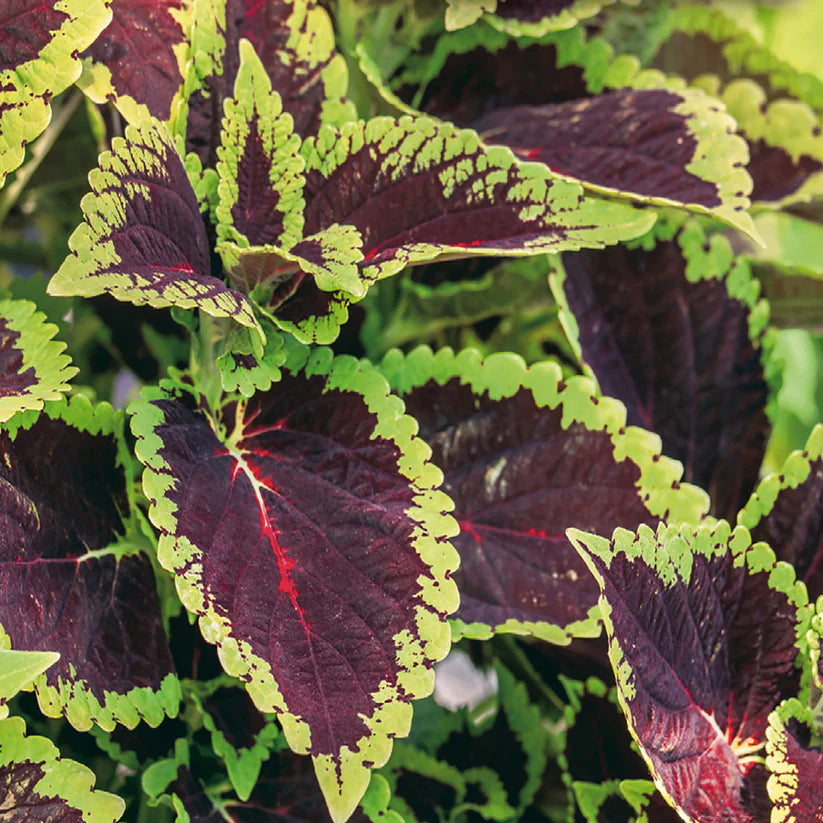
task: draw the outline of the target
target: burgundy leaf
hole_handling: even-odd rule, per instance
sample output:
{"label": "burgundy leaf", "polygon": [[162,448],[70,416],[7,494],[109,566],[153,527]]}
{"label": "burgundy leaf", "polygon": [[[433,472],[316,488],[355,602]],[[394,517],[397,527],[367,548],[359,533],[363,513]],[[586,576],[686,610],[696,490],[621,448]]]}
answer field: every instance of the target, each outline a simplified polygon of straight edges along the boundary
{"label": "burgundy leaf", "polygon": [[[493,51],[480,44],[470,51],[450,53],[439,71],[428,79],[419,107],[424,112],[466,127],[488,113],[497,109],[522,105],[534,106],[582,99],[590,95],[585,80],[584,67],[579,65],[559,65],[557,45],[551,43],[530,45],[522,48],[513,40]],[[410,99],[413,90],[409,88],[405,93],[401,87],[400,94]]]}
{"label": "burgundy leaf", "polygon": [[618,529],[611,541],[572,531],[570,535],[601,586],[601,603],[610,637],[610,654],[628,723],[660,789],[688,821],[760,822],[762,774],[750,756],[763,751],[770,710],[785,696],[798,693],[801,672],[793,665],[797,655],[798,619],[807,602],[805,589],[793,580],[790,567],[776,565],[773,553],[761,543],[751,547],[748,531],[740,527],[730,536],[728,525],[722,522],[713,530],[706,528],[660,526],[656,535],[645,526],[636,535]]}
{"label": "burgundy leaf", "polygon": [[767,541],[779,558],[792,564],[799,578],[805,582],[812,603],[823,593],[823,456],[821,452],[823,427],[818,426],[813,432],[804,450],[791,455],[779,475],[765,478],[739,517],[740,522],[750,528],[753,540]]}
{"label": "burgundy leaf", "polygon": [[754,141],[749,140],[750,161],[747,168],[753,180],[752,201],[778,201],[796,191],[815,173],[823,170],[823,162],[811,156],[803,155],[795,159],[782,147],[768,145],[763,139]]}
{"label": "burgundy leaf", "polygon": [[[715,514],[733,518],[754,488],[765,447],[768,424],[765,412],[768,391],[758,338],[752,339],[749,326],[751,306],[731,296],[725,281],[710,274],[731,257],[718,237],[711,250],[690,228],[679,240],[659,242],[652,251],[616,247],[607,254],[586,251],[564,257],[563,297],[576,319],[582,358],[593,370],[604,393],[621,399],[628,408],[628,422],[656,431],[662,438],[664,453],[683,462],[685,479],[710,491]],[[696,283],[691,271],[706,272]]]}
{"label": "burgundy leaf", "polygon": [[[92,45],[82,56],[90,59],[93,78],[90,90],[97,99],[110,87],[117,97],[127,96],[139,104],[145,104],[155,118],[166,120],[170,117],[172,100],[182,85],[183,79],[176,51],[184,47],[186,35],[180,21],[184,5],[183,0],[112,0],[113,20]],[[109,70],[110,78],[94,77],[102,66]]]}
{"label": "burgundy leaf", "polygon": [[768,794],[774,805],[772,819],[790,821],[794,823],[812,823],[819,820],[823,809],[823,751],[810,745],[810,728],[815,728],[814,715],[796,699],[790,699],[777,708],[771,715],[767,746],[768,756],[766,763],[771,774],[768,780]]}
{"label": "burgundy leaf", "polygon": [[721,204],[717,185],[687,170],[697,149],[697,137],[689,127],[689,116],[676,110],[686,99],[684,94],[660,89],[644,90],[623,89],[584,100],[566,103],[494,109],[472,125],[486,142],[507,144],[521,158],[545,163],[554,171],[594,185],[645,196],[697,204],[709,208]]}
{"label": "burgundy leaf", "polygon": [[347,80],[342,59],[336,54],[330,20],[324,9],[313,0],[226,0],[220,54],[215,56],[215,72],[203,78],[199,89],[190,97],[186,149],[197,153],[205,167],[214,166],[219,138],[219,126],[223,113],[223,101],[231,96],[239,66],[238,47],[241,38],[250,40],[283,104],[283,108],[293,116],[295,132],[303,137],[318,133],[325,105],[331,93],[334,102],[342,109]]}
{"label": "burgundy leaf", "polygon": [[35,58],[51,40],[56,32],[70,19],[69,15],[59,7],[63,5],[57,0],[46,2],[39,0],[8,0],[0,14],[3,35],[0,39],[0,71],[12,70]]}
{"label": "burgundy leaf", "polygon": [[262,333],[248,300],[211,273],[210,247],[199,205],[173,141],[163,123],[142,115],[136,125],[127,127],[125,138],[113,141],[112,151],[101,154],[98,168],[89,175],[93,191],[82,200],[85,222],[76,229],[69,241],[71,253],[48,284],[50,294],[92,296],[107,293],[122,301],[161,307],[197,308],[216,317],[229,317],[256,331],[262,345]]}
{"label": "burgundy leaf", "polygon": [[[151,436],[152,453],[142,439],[137,453],[156,473],[143,475],[155,523],[164,532],[158,558],[191,589],[183,602],[219,628],[207,637],[220,645],[223,666],[252,683],[250,692],[261,711],[277,711],[291,746],[315,756],[318,771],[336,769],[323,791],[343,792],[352,809],[361,796],[346,781],[361,780],[361,770],[390,754],[383,734],[402,734],[409,701],[431,686],[429,668],[448,648],[449,634],[444,615],[455,608],[456,590],[446,575],[453,558],[450,547],[432,540],[428,528],[450,528],[450,520],[419,507],[434,494],[424,483],[438,473],[421,461],[426,447],[418,440],[389,439],[383,426],[398,425],[399,405],[375,372],[357,370],[347,358],[331,362],[330,352],[319,351],[305,371],[287,373],[270,392],[258,392],[246,403],[232,403],[216,412],[205,411],[187,391],[168,390],[140,408],[133,425],[140,438]],[[228,425],[226,442],[214,434]]]}
{"label": "burgundy leaf", "polygon": [[15,649],[58,651],[62,657],[46,674],[38,686],[39,700],[48,713],[63,711],[76,727],[87,730],[93,720],[110,731],[117,720],[133,727],[143,715],[156,726],[165,713],[174,713],[179,699],[174,669],[162,623],[151,563],[146,555],[105,550],[121,538],[124,514],[128,511],[124,473],[118,462],[116,437],[103,409],[95,415],[81,397],[68,404],[51,404],[35,423],[30,416],[17,431],[0,433],[0,517],[6,524],[0,531],[0,622]]}
{"label": "burgundy leaf", "polygon": [[[421,347],[404,362],[389,356],[382,367],[402,392],[408,410],[420,423],[420,433],[433,449],[432,459],[445,473],[444,490],[452,498],[461,532],[454,540],[462,560],[456,578],[462,596],[457,618],[465,624],[480,624],[490,630],[533,633],[566,644],[575,633],[599,633],[599,625],[589,617],[597,599],[597,587],[564,534],[567,527],[584,522],[589,529],[607,535],[618,524],[658,523],[642,479],[644,462],[657,459],[638,442],[631,459],[617,457],[620,421],[608,422],[612,407],[587,395],[585,383],[567,387],[559,380],[559,372],[544,364],[529,373],[513,358],[502,356],[479,367],[470,350],[454,357],[448,349],[433,355]],[[413,375],[412,383],[404,385],[405,375]],[[527,384],[514,390],[517,379]]]}

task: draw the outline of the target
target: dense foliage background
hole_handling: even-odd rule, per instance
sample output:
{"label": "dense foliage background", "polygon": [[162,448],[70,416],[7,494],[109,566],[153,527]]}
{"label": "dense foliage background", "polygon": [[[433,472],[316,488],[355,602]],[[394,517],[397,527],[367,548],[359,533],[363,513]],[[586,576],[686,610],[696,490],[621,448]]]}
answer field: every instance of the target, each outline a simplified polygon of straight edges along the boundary
{"label": "dense foliage background", "polygon": [[815,0],[693,0],[5,0],[0,6],[0,715],[0,817],[3,821],[525,821],[805,823],[823,814],[822,720],[823,548],[823,69],[818,52],[823,10]]}

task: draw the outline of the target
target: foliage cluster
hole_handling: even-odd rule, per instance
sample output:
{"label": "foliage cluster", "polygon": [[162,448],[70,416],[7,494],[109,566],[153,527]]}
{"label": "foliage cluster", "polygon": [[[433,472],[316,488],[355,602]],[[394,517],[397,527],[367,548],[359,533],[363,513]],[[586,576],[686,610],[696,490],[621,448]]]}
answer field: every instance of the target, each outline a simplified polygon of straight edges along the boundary
{"label": "foliage cluster", "polygon": [[2,820],[457,823],[813,822],[823,810],[823,640],[823,433],[817,375],[823,307],[823,83],[769,51],[781,4],[647,0],[10,0],[0,5],[0,779]]}

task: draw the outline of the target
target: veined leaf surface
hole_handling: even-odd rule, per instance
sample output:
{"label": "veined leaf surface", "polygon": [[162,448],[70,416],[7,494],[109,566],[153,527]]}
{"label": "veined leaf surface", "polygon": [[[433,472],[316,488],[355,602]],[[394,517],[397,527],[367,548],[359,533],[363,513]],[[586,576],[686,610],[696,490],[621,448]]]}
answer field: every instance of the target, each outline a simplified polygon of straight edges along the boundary
{"label": "veined leaf surface", "polygon": [[759,287],[744,261],[735,259],[729,243],[719,234],[708,239],[698,225],[690,222],[674,240],[659,240],[651,250],[615,248],[607,258],[593,251],[564,256],[561,270],[549,280],[561,307],[561,319],[572,342],[579,347],[581,358],[597,378],[604,393],[620,399],[627,405],[629,423],[655,431],[662,437],[664,453],[684,463],[684,478],[708,491],[713,501],[713,513],[733,519],[754,488],[765,448],[768,425],[766,410],[772,366],[769,357],[771,338],[764,331],[768,308],[759,298]]}
{"label": "veined leaf surface", "polygon": [[149,559],[123,535],[128,508],[125,473],[118,454],[123,419],[105,404],[94,409],[84,397],[48,403],[39,417],[34,411],[15,415],[0,431],[0,566],[0,623],[13,649],[58,652],[61,659],[34,681],[40,707],[49,717],[64,714],[77,729],[87,730],[93,722],[110,731],[117,722],[133,728],[142,719],[155,726],[177,711],[180,693],[160,613],[154,573]]}
{"label": "veined leaf surface", "polygon": [[434,685],[431,664],[447,653],[451,634],[445,617],[457,607],[457,589],[450,577],[458,558],[445,538],[455,530],[448,498],[434,490],[441,473],[425,459],[429,452],[379,374],[344,357],[334,360],[327,349],[308,354],[300,348],[284,368],[284,375],[272,390],[210,410],[188,389],[172,386],[148,392],[133,421],[153,521],[162,533],[157,557],[175,576],[183,605],[199,616],[204,637],[217,644],[222,664],[229,673],[242,678],[260,711],[276,713],[293,750],[311,754],[334,820],[347,820],[368,785],[371,766],[384,764],[391,751],[391,737],[408,734],[412,699],[427,695]]}
{"label": "veined leaf surface", "polygon": [[197,308],[216,317],[229,317],[256,332],[262,347],[262,333],[248,300],[211,274],[209,244],[200,210],[182,162],[163,123],[142,115],[139,124],[127,127],[125,139],[114,139],[112,152],[101,154],[99,168],[90,174],[92,190],[82,201],[85,219],[68,241],[72,252],[49,283],[49,294],[92,296],[107,293],[120,300],[157,307],[176,306],[186,309]]}
{"label": "veined leaf surface", "polygon": [[178,124],[176,131],[186,135],[186,150],[197,154],[204,168],[214,167],[224,100],[232,95],[239,65],[238,46],[241,39],[248,39],[261,60],[274,89],[280,94],[284,110],[293,116],[295,132],[302,137],[316,134],[322,122],[339,123],[357,117],[353,106],[343,99],[349,82],[345,61],[336,51],[332,26],[326,10],[313,0],[206,0],[196,10],[192,47],[199,57],[188,78],[188,105],[182,111],[188,122]]}
{"label": "veined leaf surface", "polygon": [[686,820],[696,823],[712,820],[746,823],[759,818],[766,787],[761,759],[770,711],[781,699],[798,693],[801,672],[794,663],[808,624],[806,591],[789,565],[775,560],[774,553],[763,542],[752,545],[747,530],[721,521],[715,527],[659,526],[656,533],[642,525],[635,534],[618,528],[611,540],[570,530],[569,536],[601,587],[600,604],[610,641],[609,654],[615,674],[620,701],[632,732],[661,792]]}
{"label": "veined leaf surface", "polygon": [[432,460],[445,472],[444,490],[454,501],[460,533],[453,541],[462,559],[456,577],[462,600],[455,621],[455,633],[484,638],[497,631],[532,635],[564,645],[575,636],[596,636],[600,631],[596,586],[566,538],[565,530],[575,523],[606,535],[618,524],[656,524],[661,516],[677,520],[699,520],[708,505],[703,491],[679,484],[680,466],[660,456],[658,438],[640,429],[625,429],[625,408],[613,399],[593,396],[593,385],[583,377],[562,381],[556,364],[542,363],[529,368],[515,355],[496,354],[483,361],[475,350],[433,352],[422,346],[404,358],[397,350],[388,354],[380,367],[420,425],[420,434],[433,449]]}
{"label": "veined leaf surface", "polygon": [[510,146],[518,157],[547,164],[556,173],[569,177],[596,191],[664,205],[684,205],[695,211],[712,214],[749,231],[750,219],[745,212],[752,183],[741,166],[749,160],[744,141],[732,133],[736,124],[717,101],[696,90],[651,89],[621,89],[574,102],[496,109],[472,125],[486,142]]}
{"label": "veined leaf surface", "polygon": [[[641,70],[636,58],[617,57],[602,38],[587,39],[579,29],[534,38],[510,38],[481,25],[474,30],[443,35],[430,58],[412,66],[394,82],[420,110],[477,130],[486,143],[508,145],[520,159],[545,163],[553,172],[575,180],[590,190],[634,200],[671,205],[714,216],[752,235],[755,231],[748,210],[752,181],[744,166],[750,161],[747,147],[722,102],[661,73]],[[410,92],[419,83],[416,95]]]}
{"label": "veined leaf surface", "polygon": [[161,120],[170,119],[173,102],[182,90],[185,65],[190,58],[188,32],[192,24],[194,0],[111,0],[112,21],[83,55],[85,70],[78,84],[88,96],[100,105],[113,100],[130,123],[137,118],[137,106],[145,105],[153,116]]}
{"label": "veined leaf surface", "polygon": [[[350,302],[363,296],[370,283],[397,273],[406,266],[440,258],[479,255],[520,256],[585,247],[599,247],[643,234],[656,218],[624,204],[585,196],[578,185],[552,177],[543,165],[518,163],[506,147],[485,147],[474,132],[424,118],[381,118],[322,129],[318,137],[305,140],[304,239],[287,250],[276,246],[240,249],[227,242],[219,248],[230,270],[243,259],[270,254],[274,272],[285,257],[329,294],[323,315],[293,314],[284,327],[306,343],[334,337]],[[273,280],[273,297],[279,293],[280,283]]]}

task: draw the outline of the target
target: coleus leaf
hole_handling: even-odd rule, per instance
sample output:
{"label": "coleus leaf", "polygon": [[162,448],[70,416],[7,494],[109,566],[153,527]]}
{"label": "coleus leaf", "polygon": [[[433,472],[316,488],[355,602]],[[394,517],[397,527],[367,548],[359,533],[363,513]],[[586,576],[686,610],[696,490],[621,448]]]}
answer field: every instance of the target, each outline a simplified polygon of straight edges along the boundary
{"label": "coleus leaf", "polygon": [[57,330],[56,325],[46,322],[45,314],[37,311],[34,302],[19,300],[0,300],[0,423],[4,422],[18,412],[29,409],[38,410],[42,408],[44,401],[57,399],[68,390],[68,382],[78,371],[64,351],[66,344],[52,339]]}
{"label": "coleus leaf", "polygon": [[439,40],[429,64],[400,77],[406,83],[421,83],[413,102],[423,111],[477,130],[485,142],[510,146],[519,158],[544,163],[555,173],[577,181],[590,190],[637,200],[684,207],[691,211],[709,213],[752,235],[754,229],[747,210],[753,182],[743,167],[749,160],[744,140],[734,133],[737,125],[717,100],[655,72],[642,72],[636,59],[616,58],[606,42],[597,38],[586,40],[580,31],[562,32],[536,39],[502,37],[482,26],[471,32],[446,35]]}
{"label": "coleus leaf", "polygon": [[[3,647],[0,651],[0,719],[8,715],[7,701],[14,696],[22,689],[30,685],[35,678],[57,662],[60,656],[58,652],[18,651]],[[4,640],[3,646],[7,644],[8,639],[5,635]]]}
{"label": "coleus leaf", "polygon": [[367,788],[370,766],[384,764],[391,751],[391,736],[408,734],[412,700],[432,691],[431,664],[445,655],[451,642],[446,616],[457,607],[457,589],[449,577],[458,559],[445,539],[454,530],[454,521],[443,513],[451,502],[435,489],[441,473],[426,461],[428,447],[412,434],[412,423],[377,372],[321,349],[309,355],[301,349],[295,351],[275,389],[216,409],[203,408],[201,398],[182,386],[147,391],[132,420],[138,458],[146,465],[143,487],[152,504],[149,515],[162,534],[157,557],[175,576],[183,605],[199,616],[204,637],[217,645],[225,671],[244,680],[259,710],[276,713],[291,748],[311,755],[333,819],[346,820]]}
{"label": "coleus leaf", "polygon": [[137,107],[144,104],[153,116],[163,121],[171,117],[173,103],[182,91],[185,67],[190,59],[188,33],[193,21],[194,0],[111,0],[112,20],[91,46],[82,54],[84,67],[79,83],[84,92],[99,105],[112,101],[130,122],[137,120]]}
{"label": "coleus leaf", "polygon": [[219,203],[216,210],[218,241],[231,240],[242,247],[272,243],[288,249],[302,237],[304,204],[302,196],[304,162],[300,154],[301,137],[294,133],[292,116],[283,111],[280,95],[272,90],[271,82],[260,59],[248,40],[241,40],[239,46],[240,63],[234,86],[234,97],[225,101],[221,145],[218,149]]}
{"label": "coleus leaf", "polygon": [[570,525],[583,523],[606,535],[618,524],[658,523],[658,517],[698,521],[708,505],[701,489],[679,485],[680,467],[660,456],[657,438],[638,428],[625,429],[625,410],[618,401],[593,396],[593,385],[583,377],[563,381],[557,364],[545,362],[528,368],[516,355],[493,354],[484,361],[476,350],[453,351],[420,347],[405,357],[395,350],[387,355],[380,367],[420,424],[420,433],[433,449],[433,459],[445,473],[444,489],[454,502],[460,533],[453,541],[462,559],[456,578],[462,599],[453,627],[457,636],[488,637],[496,631],[531,635],[565,645],[575,636],[594,636],[600,632],[596,586],[564,535]]}
{"label": "coleus leaf", "polygon": [[748,78],[737,79],[722,87],[716,77],[702,77],[699,82],[703,88],[720,98],[737,123],[739,133],[748,143],[750,157],[746,167],[753,180],[752,200],[767,201],[782,205],[809,200],[823,189],[823,142],[819,117],[807,104],[795,99],[782,99],[769,102],[764,91],[758,83]]}
{"label": "coleus leaf", "polygon": [[[263,764],[261,774],[249,799],[243,802],[231,797],[215,798],[203,785],[198,776],[198,767],[192,762],[190,748],[184,739],[177,743],[173,757],[152,765],[143,773],[143,787],[149,798],[149,805],[155,806],[161,803],[175,809],[179,823],[217,823],[227,818],[236,823],[326,823],[331,820],[314,774],[308,761],[285,750],[279,751]],[[386,780],[380,774],[374,774],[359,807],[350,819],[352,823],[404,823],[396,813],[388,809],[390,794]]]}
{"label": "coleus leaf", "polygon": [[390,807],[400,814],[405,823],[418,823],[448,819],[453,810],[464,801],[466,794],[466,782],[461,772],[450,764],[440,761],[423,751],[404,743],[397,743],[393,748],[392,757],[380,773],[386,778],[391,794]]}
{"label": "coleus leaf", "polygon": [[582,359],[597,377],[603,392],[620,399],[627,405],[629,423],[646,427],[661,435],[664,453],[684,463],[684,479],[710,491],[714,514],[733,518],[754,487],[766,445],[768,387],[774,368],[769,358],[773,337],[764,331],[769,306],[758,299],[759,288],[743,259],[736,259],[728,242],[720,234],[707,238],[697,223],[689,223],[674,240],[660,240],[651,250],[618,248],[607,259],[592,251],[564,257],[550,281],[561,308],[561,320]]}
{"label": "coleus leaf", "polygon": [[196,10],[192,49],[199,57],[186,81],[189,94],[188,105],[181,110],[181,121],[176,127],[176,132],[185,135],[187,151],[196,153],[204,168],[214,167],[224,100],[231,96],[239,64],[238,45],[242,38],[248,39],[262,61],[265,71],[281,98],[284,110],[293,115],[295,132],[302,137],[317,133],[323,121],[336,124],[357,117],[352,104],[344,100],[349,82],[345,61],[335,50],[333,29],[327,12],[313,0],[209,0]]}
{"label": "coleus leaf", "polygon": [[544,163],[556,173],[575,180],[594,191],[665,205],[687,206],[690,210],[711,214],[748,232],[754,229],[746,211],[751,183],[741,165],[748,161],[744,140],[732,133],[736,124],[717,101],[694,89],[674,90],[654,89],[622,89],[575,102],[494,109],[472,125],[486,142],[510,146],[518,157]]}
{"label": "coleus leaf", "polygon": [[0,785],[4,786],[0,799],[4,816],[9,820],[70,821],[80,823],[115,823],[123,813],[126,803],[116,795],[94,789],[95,774],[84,765],[60,756],[58,749],[45,737],[25,735],[25,722],[17,716],[0,720]]}
{"label": "coleus leaf", "polygon": [[687,4],[683,3],[661,8],[654,27],[647,27],[644,32],[647,38],[641,47],[646,56],[644,62],[655,68],[681,76],[689,81],[708,73],[715,75],[724,83],[743,77],[748,77],[761,84],[769,101],[789,97],[805,102],[815,111],[823,112],[823,83],[817,76],[799,71],[789,63],[779,58],[767,47],[757,41],[747,27],[724,9],[705,4]]}
{"label": "coleus leaf", "polygon": [[632,740],[627,730],[618,704],[616,690],[596,677],[591,677],[583,682],[561,677],[568,701],[564,710],[560,736],[563,749],[557,760],[563,771],[563,781],[569,788],[579,813],[588,821],[628,821],[631,810],[619,788],[623,780],[643,778],[648,774],[645,764],[631,745]]}
{"label": "coleus leaf", "polygon": [[[642,234],[656,219],[623,204],[584,197],[580,186],[553,178],[544,166],[519,164],[504,147],[485,148],[475,133],[424,118],[381,118],[322,129],[318,137],[305,140],[302,151],[306,164],[304,198],[304,241],[288,249],[271,246],[248,249],[244,254],[283,254],[314,275],[314,282],[322,290],[340,289],[331,294],[325,314],[297,319],[293,313],[286,328],[305,342],[314,342],[325,322],[334,328],[336,314],[344,318],[347,303],[362,296],[370,283],[397,273],[408,265],[445,257],[480,255],[528,256],[544,252],[605,245]],[[230,270],[235,260],[231,243],[218,246]]]}
{"label": "coleus leaf", "polygon": [[0,533],[0,623],[15,650],[59,652],[60,660],[34,682],[41,710],[51,718],[63,713],[76,728],[86,731],[93,722],[110,731],[117,722],[133,728],[142,719],[154,726],[175,713],[181,696],[162,623],[152,565],[125,532],[124,518],[128,510],[125,474],[121,462],[122,417],[105,404],[94,408],[80,395],[69,402],[63,400],[47,404],[39,416],[32,411],[17,415],[0,429],[0,518],[5,524]]}
{"label": "coleus leaf", "polygon": [[814,715],[812,711],[793,697],[780,704],[770,715],[766,746],[767,756],[766,763],[771,773],[767,785],[769,796],[775,806],[771,819],[795,823],[810,823],[819,818],[823,802],[823,782],[819,779],[823,769],[823,751],[808,744],[811,734],[815,729]]}
{"label": "coleus leaf", "polygon": [[134,729],[118,726],[109,733],[96,726],[90,730],[99,748],[103,751],[114,761],[122,764],[135,772],[139,772],[153,762],[167,758],[172,755],[177,740],[184,738],[191,732],[189,726],[179,717],[167,718],[149,734],[141,725]]}
{"label": "coleus leaf", "polygon": [[794,662],[808,623],[807,593],[789,565],[778,561],[765,543],[751,544],[748,530],[721,521],[713,527],[659,525],[656,533],[644,525],[635,533],[617,528],[611,540],[570,529],[569,535],[601,587],[600,603],[610,643],[609,654],[617,681],[619,698],[630,728],[659,790],[686,821],[747,821],[762,819],[757,811],[765,794],[762,767],[757,766],[764,745],[769,712],[783,697],[797,694],[801,675]]}
{"label": "coleus leaf", "polygon": [[90,45],[111,19],[111,13],[105,0],[9,0],[0,11],[0,30],[3,34],[0,49],[0,187],[8,174],[23,162],[25,146],[45,129],[51,117],[50,99],[68,88],[80,76],[81,66],[78,53]]}
{"label": "coleus leaf", "polygon": [[812,432],[804,449],[792,453],[787,459],[779,474],[772,474],[763,479],[738,517],[738,522],[750,530],[753,539],[767,542],[774,550],[778,558],[792,564],[799,578],[805,583],[812,603],[823,593],[823,426],[819,425]]}
{"label": "coleus leaf", "polygon": [[248,300],[211,274],[208,241],[200,210],[183,165],[166,128],[156,120],[142,115],[137,124],[127,127],[125,139],[114,139],[111,152],[102,153],[98,168],[89,175],[92,191],[81,201],[86,221],[75,230],[68,243],[72,251],[49,283],[49,294],[91,296],[107,293],[120,300],[157,307],[174,306],[185,309],[197,308],[216,317],[229,317],[256,332],[262,350],[262,333]]}
{"label": "coleus leaf", "polygon": [[219,352],[214,363],[220,375],[223,392],[238,392],[248,398],[257,390],[267,391],[271,385],[279,380],[281,373],[280,368],[286,360],[287,354],[283,336],[266,321],[262,321],[261,326],[265,327],[266,342],[261,355],[256,352],[256,339],[252,331],[246,327],[234,326],[219,342],[218,348]]}

